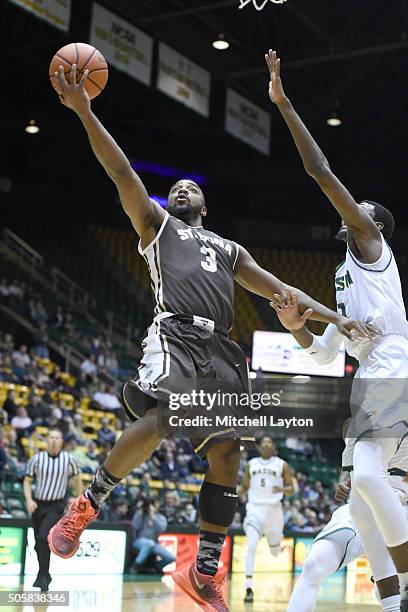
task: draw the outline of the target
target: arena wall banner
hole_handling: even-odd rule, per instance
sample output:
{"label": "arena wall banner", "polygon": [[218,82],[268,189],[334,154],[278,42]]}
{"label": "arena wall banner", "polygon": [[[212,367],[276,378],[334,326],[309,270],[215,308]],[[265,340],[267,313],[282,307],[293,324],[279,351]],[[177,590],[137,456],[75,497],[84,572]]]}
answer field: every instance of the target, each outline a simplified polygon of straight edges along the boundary
{"label": "arena wall banner", "polygon": [[153,44],[152,38],[128,22],[96,3],[93,3],[92,8],[90,43],[100,50],[109,64],[137,79],[146,85],[150,85],[151,79]]}
{"label": "arena wall banner", "polygon": [[[164,533],[159,536],[159,543],[171,552],[177,557],[177,562],[167,565],[164,569],[166,574],[185,567],[193,563],[196,558],[199,542],[199,537],[197,534],[185,533]],[[229,572],[231,568],[231,537],[227,535],[221,553],[219,568]]]}
{"label": "arena wall banner", "polygon": [[0,575],[5,574],[20,574],[22,563],[22,551],[23,547],[24,531],[22,527],[6,526],[0,524]]}
{"label": "arena wall banner", "polygon": [[228,87],[226,99],[226,114],[225,127],[226,131],[264,154],[269,154],[270,142],[270,130],[271,128],[270,115],[259,107],[233,90]]}
{"label": "arena wall banner", "polygon": [[209,113],[210,85],[210,76],[209,72],[205,70],[183,55],[161,42],[159,48],[159,62],[157,88],[171,97],[202,115],[208,117]]}
{"label": "arena wall banner", "polygon": [[65,31],[69,31],[71,10],[71,0],[8,0],[12,3],[23,8],[60,29]]}
{"label": "arena wall banner", "polygon": [[[64,575],[69,574],[78,575],[82,574],[87,575],[122,574],[124,569],[126,550],[126,531],[117,529],[87,529],[81,537],[80,546],[76,554],[68,559],[63,559],[55,555],[51,555],[50,575]],[[27,534],[27,547],[25,553],[25,574],[38,574],[38,562],[34,547],[35,543],[33,527],[28,527]]]}

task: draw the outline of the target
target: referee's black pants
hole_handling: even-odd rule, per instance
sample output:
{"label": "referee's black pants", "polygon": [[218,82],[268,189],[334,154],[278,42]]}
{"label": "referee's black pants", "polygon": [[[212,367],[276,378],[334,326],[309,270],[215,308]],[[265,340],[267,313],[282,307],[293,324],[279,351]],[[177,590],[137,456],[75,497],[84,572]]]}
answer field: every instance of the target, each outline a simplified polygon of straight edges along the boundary
{"label": "referee's black pants", "polygon": [[37,555],[39,566],[39,571],[38,575],[46,578],[49,572],[50,556],[50,550],[48,544],[47,538],[49,531],[58,521],[64,513],[65,503],[63,499],[54,501],[45,501],[34,499],[38,507],[31,515],[35,539],[35,548]]}

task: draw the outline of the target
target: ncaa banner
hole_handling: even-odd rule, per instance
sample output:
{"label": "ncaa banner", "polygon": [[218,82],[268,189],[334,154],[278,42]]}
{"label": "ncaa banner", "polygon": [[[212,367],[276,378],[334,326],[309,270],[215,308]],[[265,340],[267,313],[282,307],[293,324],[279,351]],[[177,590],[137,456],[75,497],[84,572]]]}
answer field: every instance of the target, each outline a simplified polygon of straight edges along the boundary
{"label": "ncaa banner", "polygon": [[68,31],[69,29],[71,9],[71,0],[9,0],[10,2],[25,9],[40,18],[50,23],[61,30]]}
{"label": "ncaa banner", "polygon": [[96,3],[93,3],[91,24],[90,43],[101,51],[109,64],[137,79],[146,85],[150,85],[152,64],[153,42],[152,38],[128,22]]}
{"label": "ncaa banner", "polygon": [[205,70],[183,55],[161,42],[159,48],[159,57],[158,80],[157,85],[158,89],[190,108],[202,115],[208,117],[209,113],[210,85],[210,76],[209,72]]}
{"label": "ncaa banner", "polygon": [[225,127],[226,131],[268,156],[270,145],[270,127],[271,129],[270,115],[259,107],[233,90],[228,88],[226,100],[226,118]]}

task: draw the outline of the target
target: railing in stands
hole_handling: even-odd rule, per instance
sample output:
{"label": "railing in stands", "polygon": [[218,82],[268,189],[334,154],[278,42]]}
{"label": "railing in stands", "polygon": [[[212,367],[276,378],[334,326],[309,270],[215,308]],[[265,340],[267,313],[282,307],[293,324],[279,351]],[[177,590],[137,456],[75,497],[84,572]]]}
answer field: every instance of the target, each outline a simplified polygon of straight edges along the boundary
{"label": "railing in stands", "polygon": [[57,267],[51,267],[50,272],[53,289],[56,293],[63,292],[69,299],[71,306],[82,306],[86,311],[90,308],[96,309],[96,300],[91,295],[62,272]]}
{"label": "railing in stands", "polygon": [[133,327],[131,323],[127,320],[116,313],[109,311],[106,315],[107,320],[108,324],[108,332],[110,335],[117,334],[125,338],[126,342],[126,348],[129,348],[131,344],[133,333]]}
{"label": "railing in stands", "polygon": [[42,268],[44,264],[44,257],[7,227],[3,231],[3,239],[10,249],[19,256],[19,258],[30,264],[30,266],[37,269]]}
{"label": "railing in stands", "polygon": [[[64,370],[69,374],[73,373],[72,372],[72,368],[80,368],[81,364],[87,357],[82,353],[78,350],[66,344],[65,344],[60,347],[60,352],[65,359],[65,366]],[[121,382],[116,378],[107,372],[102,372],[100,371],[96,374],[99,381],[113,387],[118,391],[121,387]]]}

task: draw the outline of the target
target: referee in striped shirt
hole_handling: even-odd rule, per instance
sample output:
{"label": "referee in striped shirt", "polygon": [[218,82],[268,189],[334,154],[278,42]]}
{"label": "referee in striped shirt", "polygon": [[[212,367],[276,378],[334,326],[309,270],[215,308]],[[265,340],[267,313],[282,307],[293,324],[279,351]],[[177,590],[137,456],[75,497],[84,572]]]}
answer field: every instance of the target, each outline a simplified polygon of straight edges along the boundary
{"label": "referee in striped shirt", "polygon": [[[47,540],[48,532],[58,521],[64,513],[65,507],[65,499],[69,478],[74,475],[75,479],[76,496],[80,495],[83,489],[81,475],[74,459],[66,452],[62,450],[64,442],[62,432],[54,428],[49,430],[47,450],[35,454],[28,463],[24,484],[24,493],[28,512],[31,516],[35,539],[35,549],[38,557],[39,569],[37,578],[33,585],[35,587],[40,587],[41,591],[47,591],[52,578],[49,573],[50,552]],[[34,494],[32,496],[32,484],[34,478],[36,482]]]}

